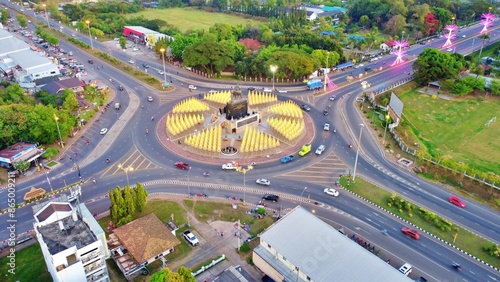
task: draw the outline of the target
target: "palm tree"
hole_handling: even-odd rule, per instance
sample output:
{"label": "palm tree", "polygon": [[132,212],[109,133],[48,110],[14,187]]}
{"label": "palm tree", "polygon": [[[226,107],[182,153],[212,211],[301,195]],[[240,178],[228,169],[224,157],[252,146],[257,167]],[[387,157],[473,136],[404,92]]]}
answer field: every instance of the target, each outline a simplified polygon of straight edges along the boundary
{"label": "palm tree", "polygon": [[479,38],[483,40],[480,51],[478,59],[480,60],[481,58],[482,51],[485,44],[485,41],[490,39],[490,35],[487,33],[486,33],[482,34],[482,35],[477,38]]}

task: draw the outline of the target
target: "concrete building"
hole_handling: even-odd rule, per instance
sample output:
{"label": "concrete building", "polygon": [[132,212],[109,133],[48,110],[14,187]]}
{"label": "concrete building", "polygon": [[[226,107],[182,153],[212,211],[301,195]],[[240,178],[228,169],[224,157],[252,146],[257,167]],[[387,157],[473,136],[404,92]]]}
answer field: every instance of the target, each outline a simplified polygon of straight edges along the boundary
{"label": "concrete building", "polygon": [[54,282],[65,282],[110,281],[105,261],[110,255],[107,245],[104,231],[84,204],[80,204],[76,200],[74,206],[68,201],[65,195],[63,196],[41,204],[33,206],[33,210],[35,219],[34,228],[49,272]]}
{"label": "concrete building", "polygon": [[38,143],[31,143],[22,141],[0,150],[0,166],[7,168],[12,168],[13,164],[19,161],[26,161],[30,162],[35,161],[45,152],[38,148]]}
{"label": "concrete building", "polygon": [[315,216],[299,205],[293,210],[267,229],[260,237],[260,244],[253,251],[253,262],[258,268],[275,281],[309,281],[318,282],[341,281],[382,281],[386,282],[395,281],[401,282],[412,280],[407,277],[378,257]]}
{"label": "concrete building", "polygon": [[19,85],[24,88],[34,88],[37,84],[37,82],[47,78],[56,77],[60,76],[60,72],[58,66],[51,60],[45,56],[45,53],[39,53],[32,50],[30,46],[21,40],[16,38],[6,30],[0,28],[0,70],[3,74],[14,78]]}
{"label": "concrete building", "polygon": [[164,34],[145,28],[141,26],[124,26],[123,35],[130,40],[138,44],[143,44],[151,48],[155,46],[157,41],[163,38],[169,38],[170,40],[174,40],[174,38],[168,35]]}

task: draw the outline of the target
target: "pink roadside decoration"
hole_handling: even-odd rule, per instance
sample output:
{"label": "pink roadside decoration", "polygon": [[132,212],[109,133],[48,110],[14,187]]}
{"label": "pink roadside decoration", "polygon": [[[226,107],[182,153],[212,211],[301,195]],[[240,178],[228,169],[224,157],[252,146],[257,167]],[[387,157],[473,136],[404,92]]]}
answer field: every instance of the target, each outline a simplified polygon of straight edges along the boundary
{"label": "pink roadside decoration", "polygon": [[449,32],[444,36],[447,38],[447,39],[444,45],[442,46],[443,48],[451,46],[452,44],[451,40],[455,39],[458,36],[453,32],[456,32],[458,30],[458,26],[456,25],[446,25],[444,29],[445,30]]}
{"label": "pink roadside decoration", "polygon": [[403,62],[404,62],[403,57],[407,50],[405,49],[410,46],[409,45],[408,41],[404,40],[397,40],[399,41],[395,41],[394,44],[393,50],[391,53],[397,56],[397,57],[392,66],[397,65]]}
{"label": "pink roadside decoration", "polygon": [[488,32],[488,27],[491,27],[493,23],[493,21],[495,17],[495,15],[489,12],[487,13],[483,13],[481,17],[482,18],[481,23],[483,26],[483,30],[482,28],[481,33],[485,33]]}

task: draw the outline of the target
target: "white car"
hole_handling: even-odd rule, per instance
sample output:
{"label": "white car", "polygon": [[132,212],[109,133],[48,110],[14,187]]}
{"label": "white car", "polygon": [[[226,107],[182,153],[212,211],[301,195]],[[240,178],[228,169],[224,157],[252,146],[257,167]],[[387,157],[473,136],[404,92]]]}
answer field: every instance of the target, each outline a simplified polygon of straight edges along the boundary
{"label": "white car", "polygon": [[189,85],[188,88],[192,90],[196,90],[197,88],[197,87],[193,85]]}
{"label": "white car", "polygon": [[269,186],[271,184],[270,181],[271,180],[265,179],[258,179],[257,178],[256,183],[260,185]]}
{"label": "white car", "polygon": [[223,164],[222,167],[223,170],[235,170],[238,168],[232,163],[225,163],[227,164]]}
{"label": "white car", "polygon": [[152,96],[148,96],[148,100],[149,102],[153,102],[153,97]]}
{"label": "white car", "polygon": [[209,92],[210,94],[219,92],[215,90],[210,90]]}
{"label": "white car", "polygon": [[106,128],[102,128],[100,132],[101,135],[105,135],[108,131],[108,129]]}
{"label": "white car", "polygon": [[163,75],[165,73],[161,70],[159,70],[156,72],[160,75]]}
{"label": "white car", "polygon": [[329,99],[330,101],[334,101],[335,100],[335,96],[331,96]]}
{"label": "white car", "polygon": [[454,50],[452,48],[448,48],[447,51],[448,52],[452,52]]}
{"label": "white car", "polygon": [[183,232],[183,237],[193,246],[199,245],[199,241],[196,237],[191,231],[187,230],[188,231]]}
{"label": "white car", "polygon": [[318,155],[321,155],[325,150],[325,145],[320,145],[317,149],[315,153]]}
{"label": "white car", "polygon": [[130,64],[134,64],[136,62],[134,60],[130,60],[128,61]]}
{"label": "white car", "polygon": [[466,36],[467,35],[462,35],[462,38],[465,38]]}
{"label": "white car", "polygon": [[339,196],[339,192],[336,190],[332,188],[325,188],[324,191],[325,194],[332,196],[337,197]]}
{"label": "white car", "polygon": [[285,94],[289,91],[282,89],[277,91],[279,92],[277,93],[281,93]]}
{"label": "white car", "polygon": [[324,131],[329,131],[330,130],[330,126],[329,122],[325,122],[324,125]]}

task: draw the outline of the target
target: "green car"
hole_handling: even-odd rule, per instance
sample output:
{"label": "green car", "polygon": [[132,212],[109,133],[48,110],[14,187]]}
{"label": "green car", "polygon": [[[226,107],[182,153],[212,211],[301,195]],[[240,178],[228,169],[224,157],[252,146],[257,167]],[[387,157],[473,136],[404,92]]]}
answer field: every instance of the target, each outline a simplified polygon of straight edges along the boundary
{"label": "green car", "polygon": [[304,156],[310,152],[311,150],[311,144],[305,144],[305,146],[304,144],[299,152],[298,151],[299,156]]}

